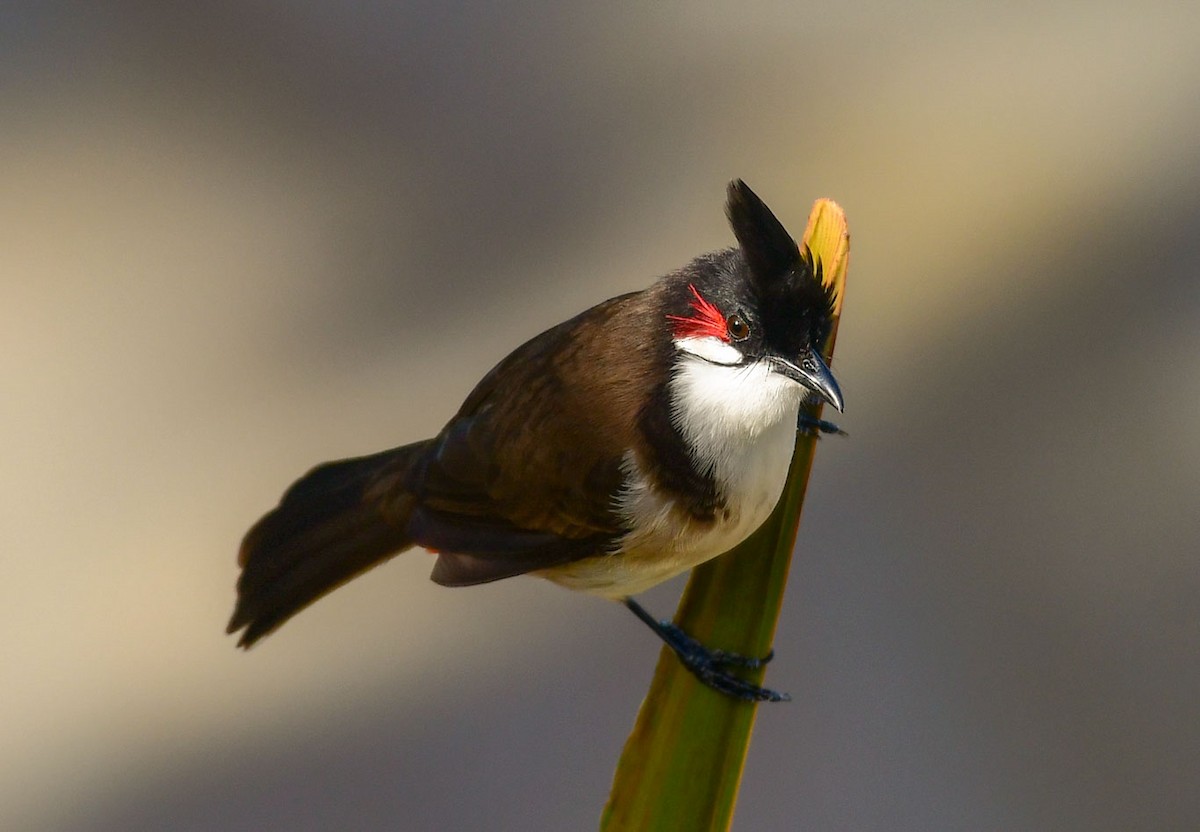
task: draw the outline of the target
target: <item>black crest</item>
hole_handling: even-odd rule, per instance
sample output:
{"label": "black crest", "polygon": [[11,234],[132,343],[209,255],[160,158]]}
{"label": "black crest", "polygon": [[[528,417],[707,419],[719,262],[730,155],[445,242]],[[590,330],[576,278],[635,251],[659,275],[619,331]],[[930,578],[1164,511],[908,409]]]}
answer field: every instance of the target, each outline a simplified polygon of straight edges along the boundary
{"label": "black crest", "polygon": [[795,241],[763,201],[739,178],[728,185],[726,211],[733,230],[754,278],[761,283],[769,283],[795,268],[801,261],[800,251]]}
{"label": "black crest", "polygon": [[807,248],[803,251],[767,206],[741,179],[729,183],[726,209],[731,225],[750,274],[755,306],[767,339],[781,355],[790,356],[809,346],[821,346],[831,328],[834,302],[833,289],[822,282],[821,265]]}

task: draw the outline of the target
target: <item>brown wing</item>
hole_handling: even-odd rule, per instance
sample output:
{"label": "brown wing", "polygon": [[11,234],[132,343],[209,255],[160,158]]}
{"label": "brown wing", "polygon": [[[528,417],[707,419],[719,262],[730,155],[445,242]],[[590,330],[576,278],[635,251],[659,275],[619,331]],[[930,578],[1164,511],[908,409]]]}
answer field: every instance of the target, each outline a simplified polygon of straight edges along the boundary
{"label": "brown wing", "polygon": [[404,486],[416,499],[408,530],[415,541],[443,554],[433,578],[443,583],[474,583],[543,568],[609,550],[613,541],[625,531],[614,505],[623,478],[622,460],[635,441],[637,415],[650,385],[646,376],[653,365],[652,351],[646,344],[644,304],[637,293],[612,299],[536,337],[512,353],[484,378],[408,473]]}

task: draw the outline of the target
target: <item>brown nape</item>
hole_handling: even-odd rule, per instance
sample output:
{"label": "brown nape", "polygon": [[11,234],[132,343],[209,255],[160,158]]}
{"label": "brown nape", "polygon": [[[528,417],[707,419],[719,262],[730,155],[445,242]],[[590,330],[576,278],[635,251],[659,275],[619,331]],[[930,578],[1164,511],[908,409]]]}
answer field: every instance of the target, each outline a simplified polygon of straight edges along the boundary
{"label": "brown nape", "polygon": [[243,630],[238,645],[247,648],[319,598],[412,545],[404,533],[409,507],[403,492],[403,478],[411,462],[428,443],[421,442],[369,456],[328,463],[311,470],[286,492],[279,505],[252,527],[243,540],[239,556],[242,572],[237,584],[238,600],[226,632]]}

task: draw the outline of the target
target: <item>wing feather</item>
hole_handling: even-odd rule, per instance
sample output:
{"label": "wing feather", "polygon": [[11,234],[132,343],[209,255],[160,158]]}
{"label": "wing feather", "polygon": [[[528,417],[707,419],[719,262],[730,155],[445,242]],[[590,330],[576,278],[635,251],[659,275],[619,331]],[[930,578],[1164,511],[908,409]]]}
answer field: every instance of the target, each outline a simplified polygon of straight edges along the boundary
{"label": "wing feather", "polygon": [[626,530],[615,506],[624,477],[623,458],[635,441],[637,415],[650,386],[645,377],[652,365],[651,352],[637,349],[643,316],[635,293],[607,301],[539,335],[513,352],[484,378],[407,474],[405,487],[417,501],[407,532],[420,544],[444,554],[433,577],[443,583],[475,583],[547,567],[607,551]]}

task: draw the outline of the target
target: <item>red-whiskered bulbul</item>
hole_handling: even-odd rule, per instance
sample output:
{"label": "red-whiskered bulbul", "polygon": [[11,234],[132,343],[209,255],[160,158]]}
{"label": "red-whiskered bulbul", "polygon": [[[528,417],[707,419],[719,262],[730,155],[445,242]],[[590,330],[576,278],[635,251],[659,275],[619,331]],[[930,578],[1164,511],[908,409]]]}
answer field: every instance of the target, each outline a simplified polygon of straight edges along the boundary
{"label": "red-whiskered bulbul", "polygon": [[446,586],[467,586],[523,574],[536,574],[560,585],[624,602],[663,639],[704,683],[738,698],[777,700],[785,697],[736,677],[729,669],[757,665],[759,660],[708,650],[669,623],[653,620],[630,596],[733,548],[763,523],[781,496],[805,399],[815,396],[842,410],[842,394],[820,351],[831,329],[835,297],[820,279],[819,268],[751,189],[739,180],[729,184],[726,209],[738,246],[699,257],[646,289],[612,298],[537,336],[512,352],[482,379],[438,436],[376,454],[319,465],[290,487],[277,507],[251,527],[241,545],[237,604],[227,631],[243,630],[238,646],[248,647],[329,591],[414,545],[437,553],[431,580]]}

